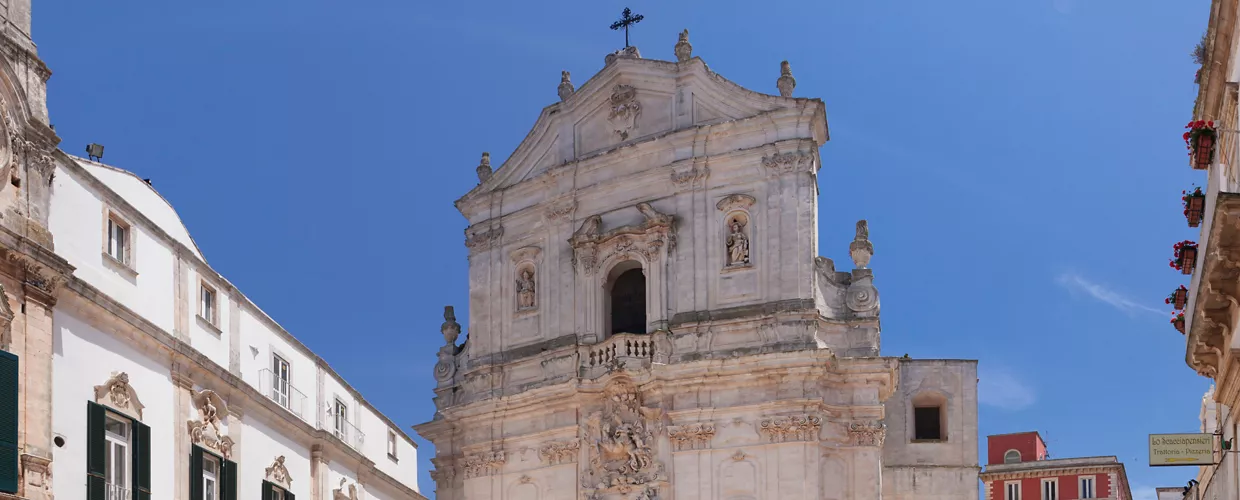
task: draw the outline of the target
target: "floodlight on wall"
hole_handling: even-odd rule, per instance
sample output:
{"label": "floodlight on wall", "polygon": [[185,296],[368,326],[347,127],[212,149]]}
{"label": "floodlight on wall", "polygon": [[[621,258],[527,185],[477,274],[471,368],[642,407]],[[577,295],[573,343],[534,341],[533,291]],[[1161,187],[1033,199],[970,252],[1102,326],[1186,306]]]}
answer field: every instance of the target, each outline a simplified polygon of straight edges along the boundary
{"label": "floodlight on wall", "polygon": [[90,143],[86,148],[89,158],[93,161],[100,161],[103,155],[104,150],[104,146],[96,143]]}

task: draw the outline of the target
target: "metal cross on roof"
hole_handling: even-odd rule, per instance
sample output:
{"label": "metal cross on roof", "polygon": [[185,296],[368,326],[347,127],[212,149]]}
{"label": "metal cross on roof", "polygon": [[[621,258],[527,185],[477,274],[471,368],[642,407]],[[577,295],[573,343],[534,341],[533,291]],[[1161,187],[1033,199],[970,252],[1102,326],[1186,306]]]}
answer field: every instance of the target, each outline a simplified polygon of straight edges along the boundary
{"label": "metal cross on roof", "polygon": [[622,12],[622,17],[617,21],[611,24],[610,29],[615,30],[624,29],[625,33],[625,48],[629,48],[629,27],[634,24],[638,23],[644,19],[644,15],[633,15],[631,10],[626,7]]}

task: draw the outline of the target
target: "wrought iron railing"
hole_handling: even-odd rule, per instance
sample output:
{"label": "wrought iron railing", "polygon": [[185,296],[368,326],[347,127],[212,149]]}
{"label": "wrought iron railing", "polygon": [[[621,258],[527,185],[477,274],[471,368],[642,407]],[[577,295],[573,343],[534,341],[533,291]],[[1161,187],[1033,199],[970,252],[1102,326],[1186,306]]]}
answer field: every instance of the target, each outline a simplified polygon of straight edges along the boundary
{"label": "wrought iron railing", "polygon": [[269,398],[304,420],[307,397],[287,380],[278,378],[275,372],[267,367],[259,371],[259,390]]}

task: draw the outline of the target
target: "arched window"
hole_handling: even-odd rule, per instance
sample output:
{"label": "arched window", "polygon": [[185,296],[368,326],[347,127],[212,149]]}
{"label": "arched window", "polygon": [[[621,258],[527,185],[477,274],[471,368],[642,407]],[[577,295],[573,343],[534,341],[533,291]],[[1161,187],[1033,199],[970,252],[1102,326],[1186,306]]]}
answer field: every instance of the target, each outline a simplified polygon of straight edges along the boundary
{"label": "arched window", "polygon": [[1004,454],[1004,458],[1003,460],[1005,464],[1020,463],[1021,461],[1021,453],[1017,450],[1013,449],[1008,451]]}
{"label": "arched window", "polygon": [[638,263],[630,261],[617,266],[609,275],[606,298],[606,307],[609,329],[609,334],[624,333],[646,333],[646,279],[642,269]]}

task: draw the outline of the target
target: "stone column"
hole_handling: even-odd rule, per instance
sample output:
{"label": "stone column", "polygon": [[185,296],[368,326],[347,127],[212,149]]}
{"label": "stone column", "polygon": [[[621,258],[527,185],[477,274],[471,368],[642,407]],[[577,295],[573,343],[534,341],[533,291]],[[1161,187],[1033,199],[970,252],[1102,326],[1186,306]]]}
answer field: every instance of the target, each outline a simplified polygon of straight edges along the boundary
{"label": "stone column", "polygon": [[328,489],[328,465],[323,453],[323,444],[314,444],[311,450],[311,468],[310,473],[311,495],[310,500],[331,500],[330,493]]}
{"label": "stone column", "polygon": [[189,460],[192,445],[186,429],[186,423],[191,419],[190,410],[192,406],[192,392],[194,384],[191,374],[186,371],[184,365],[174,362],[171,368],[171,378],[173,382],[174,400],[174,419],[171,423],[174,437],[174,471],[175,483],[174,499],[187,499],[189,492]]}
{"label": "stone column", "polygon": [[[52,309],[56,301],[54,295],[55,285],[49,280],[27,276],[26,283],[22,285],[25,300],[19,311],[24,310],[24,314],[18,315],[21,320],[13,322],[13,352],[19,356],[19,378],[21,418],[19,436],[21,477],[20,486],[23,497],[31,500],[52,498],[49,470],[51,459],[52,436],[51,421],[49,417],[52,413],[52,362],[53,332]],[[44,284],[43,288],[29,284],[32,280]]]}

